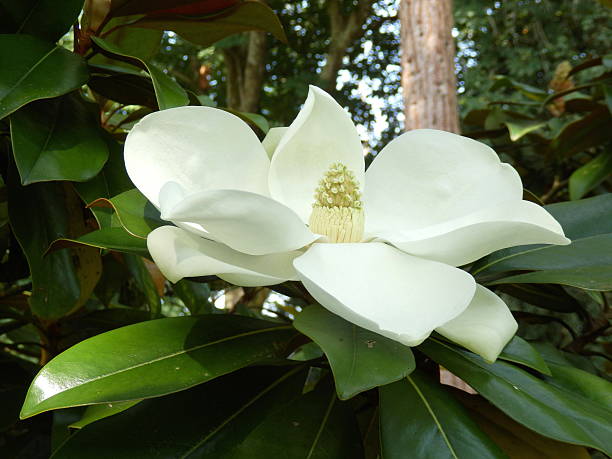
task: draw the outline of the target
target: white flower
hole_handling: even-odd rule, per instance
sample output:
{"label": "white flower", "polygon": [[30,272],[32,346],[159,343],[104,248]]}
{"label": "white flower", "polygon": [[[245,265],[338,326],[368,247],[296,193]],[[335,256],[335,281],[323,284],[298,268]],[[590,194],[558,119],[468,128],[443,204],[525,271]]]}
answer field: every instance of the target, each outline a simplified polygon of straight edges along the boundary
{"label": "white flower", "polygon": [[161,212],[163,218],[177,225],[160,227],[149,234],[147,242],[150,253],[164,275],[173,283],[185,277],[215,274],[233,284],[245,286],[270,285],[289,280],[301,280],[313,297],[330,311],[362,327],[413,347],[423,341],[434,330],[492,361],[516,331],[517,325],[503,300],[476,283],[468,272],[457,268],[494,251],[515,245],[536,243],[569,244],[558,222],[539,205],[522,200],[522,183],[514,168],[500,162],[494,150],[477,141],[442,131],[417,130],[404,133],[384,148],[365,173],[361,141],[349,116],[326,92],[311,86],[307,101],[290,127],[273,129],[261,144],[247,124],[228,112],[208,107],[181,107],[149,114],[132,129],[125,144],[125,161],[128,173],[137,187]]}

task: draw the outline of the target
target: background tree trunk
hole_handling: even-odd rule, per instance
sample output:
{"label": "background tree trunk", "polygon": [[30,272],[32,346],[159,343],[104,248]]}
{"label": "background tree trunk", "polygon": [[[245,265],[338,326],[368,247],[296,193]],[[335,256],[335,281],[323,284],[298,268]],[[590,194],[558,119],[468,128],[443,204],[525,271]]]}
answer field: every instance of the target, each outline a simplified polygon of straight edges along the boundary
{"label": "background tree trunk", "polygon": [[452,35],[453,17],[452,0],[427,1],[423,0],[400,0],[402,84],[404,102],[405,130],[421,128],[432,128],[455,132],[459,132],[458,112],[454,66],[455,47]]}

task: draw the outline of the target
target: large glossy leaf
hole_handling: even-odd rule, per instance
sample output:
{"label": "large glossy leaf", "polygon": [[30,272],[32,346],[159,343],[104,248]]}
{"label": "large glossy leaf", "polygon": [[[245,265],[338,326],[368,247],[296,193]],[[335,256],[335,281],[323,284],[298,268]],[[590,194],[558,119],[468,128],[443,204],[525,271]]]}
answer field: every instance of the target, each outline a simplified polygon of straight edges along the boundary
{"label": "large glossy leaf", "polygon": [[24,105],[35,100],[59,96],[77,89],[87,81],[88,71],[84,60],[79,56],[35,37],[27,35],[0,35],[0,103],[0,119],[8,115]]}
{"label": "large glossy leaf", "polygon": [[91,208],[102,207],[109,207],[115,210],[119,223],[133,236],[145,239],[152,230],[168,223],[161,219],[159,211],[151,204],[141,192],[136,189],[131,189],[109,199],[102,198],[95,201],[90,204]]}
{"label": "large glossy leaf", "polygon": [[535,348],[522,338],[517,335],[515,335],[509,343],[508,343],[499,356],[500,359],[521,364],[536,370],[545,375],[550,375],[551,371],[547,365],[545,360]]}
{"label": "large glossy leaf", "polygon": [[484,397],[516,421],[545,436],[564,442],[581,445],[598,449],[608,454],[612,453],[612,438],[609,434],[611,428],[612,409],[594,402],[578,393],[562,389],[548,382],[544,381],[513,365],[500,361],[490,365],[474,354],[429,338],[419,348],[428,356],[465,381]]}
{"label": "large glossy leaf", "polygon": [[108,148],[98,121],[78,95],[68,95],[63,97],[33,102],[10,116],[11,133],[14,157],[21,177],[22,184],[27,185],[35,182],[58,180],[86,181],[94,177],[101,169],[108,158]]}
{"label": "large glossy leaf", "polygon": [[[608,291],[612,290],[612,264],[601,266],[580,266],[571,268],[543,270],[510,276],[489,283],[489,285],[506,284],[558,284],[571,286],[588,290],[601,291]],[[600,250],[612,250],[612,237],[607,237],[605,243],[600,246]]]}
{"label": "large glossy leaf", "polygon": [[171,78],[158,68],[151,64],[148,60],[144,60],[138,57],[129,55],[124,51],[111,43],[96,37],[91,38],[97,50],[101,52],[108,57],[132,64],[147,71],[151,77],[155,90],[158,105],[161,110],[174,107],[187,105],[189,101],[188,97],[184,90]]}
{"label": "large glossy leaf", "polygon": [[70,235],[83,229],[83,223],[77,197],[69,187],[58,183],[39,183],[24,187],[19,182],[17,171],[12,168],[8,181],[10,222],[14,233],[27,258],[32,280],[32,293],[28,301],[34,314],[46,319],[58,318],[77,308],[87,300],[99,277],[101,268],[98,251],[87,247],[81,247],[73,252],[63,251],[43,256],[52,240],[62,235]]}
{"label": "large glossy leaf", "polygon": [[403,459],[409,457],[424,459],[455,458],[501,458],[506,457],[497,446],[485,435],[459,402],[454,399],[440,384],[420,371],[415,371],[405,379],[380,388],[380,427],[382,456],[389,459]]}
{"label": "large glossy leaf", "polygon": [[183,279],[172,285],[174,294],[181,299],[192,315],[207,313],[214,313],[215,309],[214,305],[210,302],[211,296],[211,291],[208,284],[191,281],[187,279]]}
{"label": "large glossy leaf", "polygon": [[601,106],[600,108],[592,112],[583,118],[568,123],[550,145],[556,155],[563,156],[570,156],[584,151],[590,148],[603,144],[612,138],[612,130],[608,129],[612,121],[610,112],[606,106]]}
{"label": "large glossy leaf", "polygon": [[0,29],[1,33],[27,34],[39,37],[47,41],[55,42],[66,33],[77,18],[83,6],[83,0],[63,0],[59,2],[55,0],[0,0]]}
{"label": "large glossy leaf", "polygon": [[144,295],[152,318],[159,318],[161,315],[161,299],[151,275],[144,263],[143,258],[132,254],[125,254],[123,258],[129,271],[136,283],[138,287]]}
{"label": "large glossy leaf", "polygon": [[363,391],[399,380],[412,372],[415,367],[414,357],[409,347],[357,326],[328,311],[319,305],[311,305],[299,314],[294,322],[294,327],[309,337],[322,348],[327,356],[335,378],[338,395],[341,399],[348,399]]}
{"label": "large glossy leaf", "polygon": [[147,16],[135,22],[133,26],[165,30],[172,30],[184,38],[203,47],[207,47],[224,38],[234,34],[251,30],[257,30],[269,32],[282,41],[286,42],[286,37],[279,19],[269,7],[263,3],[251,0],[247,0],[238,4],[228,12],[220,14],[201,17],[179,17]]}
{"label": "large glossy leaf", "polygon": [[108,228],[104,228],[86,234],[76,239],[60,238],[53,241],[48,248],[47,252],[51,253],[57,250],[67,248],[85,246],[111,250],[121,252],[132,253],[142,255],[148,255],[146,240],[132,236],[120,227],[112,227]]}
{"label": "large glossy leaf", "polygon": [[125,105],[140,105],[154,109],[158,108],[157,100],[155,94],[155,90],[150,79],[145,76],[137,75],[126,73],[127,74],[104,75],[92,75],[87,85],[97,93],[107,98]]}
{"label": "large glossy leaf", "polygon": [[[302,367],[287,367],[273,368],[263,367],[246,369],[179,393],[160,398],[144,401],[118,415],[101,420],[82,429],[60,448],[53,457],[57,459],[82,458],[83,452],[87,450],[87,458],[105,458],[148,459],[152,457],[169,458],[184,458],[223,459],[231,457],[232,450],[271,412],[280,409],[289,401],[301,394],[305,376]],[[283,438],[274,437],[275,443]],[[269,438],[266,448],[273,442]]]}
{"label": "large glossy leaf", "polygon": [[170,9],[174,9],[176,14],[192,14],[194,7],[199,14],[209,14],[233,6],[241,0],[144,0],[111,0],[111,11],[113,16],[120,16],[137,14],[152,13],[159,14],[160,10],[162,11]]}
{"label": "large glossy leaf", "polygon": [[566,246],[544,245],[532,245],[515,247],[498,251],[484,258],[474,265],[472,272],[480,276],[508,271],[525,270],[569,269],[581,267],[606,266],[612,265],[612,221],[609,217],[612,213],[612,192],[595,197],[577,201],[572,201],[549,205],[545,208],[560,222],[567,236],[572,240],[572,244]]}
{"label": "large glossy leaf", "polygon": [[264,419],[234,451],[222,458],[241,459],[296,458],[324,459],[341,458],[359,459],[363,457],[362,443],[355,417],[350,406],[337,399],[332,385],[321,381],[315,390],[293,400]]}
{"label": "large glossy leaf", "polygon": [[77,421],[70,424],[69,428],[79,429],[100,420],[120,413],[132,407],[141,401],[139,400],[129,400],[131,401],[91,405],[86,408],[81,418]]}
{"label": "large glossy leaf", "polygon": [[581,198],[612,174],[612,152],[608,151],[601,154],[573,172],[569,179],[569,189],[570,199],[576,200]]}
{"label": "large glossy leaf", "polygon": [[185,389],[254,363],[275,357],[284,352],[286,342],[295,335],[291,326],[276,326],[268,322],[239,316],[209,315],[205,316],[161,319],[135,324],[95,336],[76,345],[56,357],[41,370],[32,383],[22,409],[21,416],[25,418],[48,410],[71,406],[122,401],[154,397]]}

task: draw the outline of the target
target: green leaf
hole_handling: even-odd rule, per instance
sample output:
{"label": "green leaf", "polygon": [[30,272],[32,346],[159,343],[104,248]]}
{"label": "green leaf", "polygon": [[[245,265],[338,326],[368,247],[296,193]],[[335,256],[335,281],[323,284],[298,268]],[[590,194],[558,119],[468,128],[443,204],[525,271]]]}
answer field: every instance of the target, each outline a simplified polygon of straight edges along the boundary
{"label": "green leaf", "polygon": [[108,149],[102,131],[96,118],[78,95],[68,95],[63,97],[34,102],[19,110],[10,117],[11,134],[14,155],[23,185],[39,182],[57,180],[86,181],[92,178],[101,170],[108,158]]}
{"label": "green leaf", "polygon": [[161,219],[159,211],[151,204],[141,192],[136,189],[131,189],[109,199],[101,198],[91,203],[88,207],[110,207],[114,209],[120,224],[131,234],[136,237],[146,239],[147,235],[154,229],[168,223]]}
{"label": "green leaf", "polygon": [[234,34],[252,30],[258,30],[272,33],[277,38],[287,44],[287,39],[279,19],[268,6],[260,2],[247,0],[238,4],[228,12],[224,11],[220,14],[197,17],[184,16],[180,17],[174,16],[146,16],[135,22],[132,26],[166,30],[172,30],[187,40],[203,47],[207,47],[224,38]]}
{"label": "green leaf", "polygon": [[[104,140],[106,141],[109,154],[109,158],[103,169],[93,178],[86,182],[76,183],[74,185],[83,202],[90,203],[100,198],[104,198],[108,199],[134,187],[126,172],[123,156],[123,146],[117,142],[109,135],[105,135]],[[95,217],[100,228],[107,228],[111,226],[113,208],[96,207],[91,209]]]}
{"label": "green leaf", "polygon": [[418,458],[501,458],[506,457],[497,446],[484,434],[462,406],[436,381],[428,377],[420,371],[415,371],[404,380],[380,388],[380,419],[381,455],[389,459],[413,457]]}
{"label": "green leaf", "polygon": [[69,427],[75,429],[80,429],[88,425],[100,420],[120,413],[130,408],[140,402],[140,400],[129,400],[131,401],[102,404],[91,405],[86,408],[81,418],[77,421],[70,424]]}
{"label": "green leaf", "polygon": [[516,141],[529,133],[542,127],[547,125],[547,121],[529,120],[515,120],[504,122],[508,129],[511,141]]}
{"label": "green leaf", "polygon": [[197,0],[111,0],[111,14],[114,16],[120,16],[149,13],[154,13],[159,14],[161,10],[176,9],[176,14],[186,14],[192,7],[204,14],[213,13],[228,8],[235,4],[241,0],[218,0],[213,2]]}
{"label": "green leaf", "polygon": [[55,0],[0,0],[0,29],[5,33],[26,34],[36,36],[50,42],[55,42],[65,34],[77,19],[83,6],[83,0],[63,0],[59,2]]}
{"label": "green leaf", "polygon": [[[338,401],[332,385],[321,381],[315,390],[293,400],[269,415],[229,454],[224,457],[235,459],[300,458],[320,459],[343,458],[359,459],[364,457],[361,438],[354,414],[348,404]],[[269,441],[272,437],[276,441]]]}
{"label": "green leaf", "polygon": [[[579,288],[587,290],[600,291],[608,291],[612,290],[612,265],[596,266],[580,266],[571,268],[543,270],[510,276],[488,283],[488,285],[529,283],[530,284],[560,284]],[[606,243],[599,247],[603,250],[612,250],[612,245],[608,242],[612,241],[612,237],[606,239]],[[586,254],[583,256],[590,256]]]}
{"label": "green leaf", "polygon": [[144,255],[148,255],[146,240],[132,236],[122,228],[118,227],[104,228],[86,234],[76,239],[64,238],[60,238],[53,241],[48,247],[47,253],[55,252],[56,250],[73,247],[86,246],[128,253]]}
{"label": "green leaf", "polygon": [[239,316],[217,315],[185,317],[161,319],[135,324],[95,336],[79,343],[53,359],[38,374],[32,383],[22,409],[21,417],[26,418],[45,411],[64,407],[131,400],[154,397],[182,390],[236,370],[243,367],[282,355],[287,341],[295,335],[290,326],[276,326],[268,322]]}
{"label": "green leaf", "polygon": [[214,313],[215,309],[214,305],[210,302],[211,292],[210,288],[208,284],[191,281],[187,279],[183,279],[173,285],[173,293],[181,299],[192,315],[202,314],[206,313],[209,314]]}
{"label": "green leaf", "polygon": [[503,75],[496,75],[494,78],[494,83],[491,90],[497,89],[503,87],[511,87],[530,99],[541,102],[547,98],[547,92],[539,88],[534,87],[517,81],[509,78]]}
{"label": "green leaf", "polygon": [[340,399],[348,399],[361,392],[396,381],[410,374],[415,368],[414,358],[410,348],[390,339],[359,327],[331,313],[319,305],[311,305],[298,314],[294,322],[295,328],[309,337],[322,348],[329,360],[336,383],[336,389]]}
{"label": "green leaf", "polygon": [[581,445],[598,449],[609,455],[612,451],[612,438],[609,434],[612,410],[576,393],[560,389],[547,382],[542,380],[515,366],[499,361],[493,364],[489,364],[475,354],[429,339],[418,347],[431,358],[465,381],[484,397],[516,421],[545,436],[564,442]]}
{"label": "green leaf", "polygon": [[153,65],[148,61],[140,58],[136,56],[132,56],[111,43],[97,37],[92,37],[92,41],[98,51],[108,57],[134,65],[147,71],[151,77],[155,90],[158,106],[162,110],[169,108],[187,105],[189,101],[187,94],[180,85],[158,68]]}
{"label": "green leaf", "polygon": [[571,200],[576,200],[581,198],[607,178],[612,174],[612,152],[604,152],[581,167],[573,172],[569,179],[569,192]]}
{"label": "green leaf", "polygon": [[[282,408],[287,402],[300,395],[305,375],[302,367],[289,368],[285,367],[276,368],[265,367],[246,369],[185,391],[160,398],[144,401],[116,416],[101,420],[82,429],[71,437],[54,455],[54,459],[83,458],[83,452],[87,450],[87,458],[119,458],[134,459],[155,457],[168,458],[180,458],[225,459],[232,457],[232,450],[261,422],[272,412]],[[283,439],[275,438],[275,442],[268,441],[266,446]]]}
{"label": "green leaf", "polygon": [[569,123],[564,127],[556,138],[551,142],[551,148],[557,157],[568,157],[586,150],[603,144],[612,139],[612,131],[609,127],[612,122],[612,118],[607,106],[603,106],[584,117]]}
{"label": "green leaf", "polygon": [[[114,46],[131,56],[146,60],[152,59],[158,52],[160,47],[163,34],[163,30],[154,30],[132,27],[129,25],[139,16],[123,16],[125,17],[111,19],[105,26],[101,34],[104,40]],[[99,55],[93,57],[90,62],[94,64],[100,64],[109,63],[104,57]]]}
{"label": "green leaf", "polygon": [[92,75],[87,85],[97,93],[107,98],[125,105],[139,105],[158,110],[158,106],[154,87],[151,80],[145,76],[137,75],[126,73],[127,74],[105,75]]}
{"label": "green leaf", "polygon": [[35,100],[60,96],[77,89],[88,80],[88,71],[85,61],[79,56],[35,37],[27,35],[0,35],[0,103],[0,119],[10,114],[22,106]]}
{"label": "green leaf", "polygon": [[612,212],[612,193],[577,201],[572,201],[544,206],[561,224],[567,236],[572,240],[572,244],[566,246],[544,245],[534,245],[520,246],[502,250],[495,252],[479,261],[473,266],[472,273],[482,275],[509,271],[526,270],[572,269],[581,267],[612,266],[612,221],[609,217]]}
{"label": "green leaf", "polygon": [[33,313],[45,319],[53,319],[61,317],[84,303],[98,280],[90,278],[92,267],[99,277],[100,265],[99,254],[86,247],[74,252],[63,251],[43,256],[53,239],[73,232],[70,223],[70,218],[80,218],[79,214],[68,204],[74,200],[78,202],[78,197],[72,195],[73,191],[59,183],[39,183],[25,187],[20,185],[16,169],[10,168],[8,184],[9,217],[14,234],[27,258],[32,280],[32,294],[28,300]]}
{"label": "green leaf", "polygon": [[508,343],[499,356],[500,359],[521,364],[531,368],[545,375],[550,375],[551,372],[544,359],[537,350],[522,338],[517,335],[515,335],[509,343]]}

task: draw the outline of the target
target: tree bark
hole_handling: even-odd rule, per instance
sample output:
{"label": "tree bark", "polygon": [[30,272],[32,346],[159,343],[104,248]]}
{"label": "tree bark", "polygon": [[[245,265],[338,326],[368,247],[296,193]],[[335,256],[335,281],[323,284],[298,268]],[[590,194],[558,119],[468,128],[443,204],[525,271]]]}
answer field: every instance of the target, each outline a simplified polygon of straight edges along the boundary
{"label": "tree bark", "polygon": [[455,70],[454,64],[455,50],[452,34],[453,19],[452,0],[401,0],[399,13],[401,26],[402,66],[402,81],[405,121],[405,130],[428,128],[459,132],[459,128]]}
{"label": "tree bark", "polygon": [[341,9],[341,2],[338,0],[328,0],[327,5],[327,9],[330,20],[330,42],[326,57],[326,61],[320,75],[321,85],[325,90],[331,92],[335,89],[336,79],[339,71],[342,65],[342,61],[347,52],[349,47],[354,44],[361,37],[364,32],[363,26],[367,18],[370,14],[374,0],[360,0],[350,14],[344,14]]}

